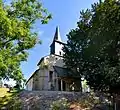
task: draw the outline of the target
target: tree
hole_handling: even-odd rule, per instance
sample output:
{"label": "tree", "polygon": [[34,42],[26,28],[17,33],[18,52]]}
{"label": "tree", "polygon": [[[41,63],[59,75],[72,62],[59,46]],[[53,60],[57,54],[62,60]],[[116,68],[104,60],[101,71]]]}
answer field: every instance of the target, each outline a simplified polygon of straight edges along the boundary
{"label": "tree", "polygon": [[[110,92],[117,93],[115,92],[119,89],[120,83],[120,71],[119,67],[120,63],[120,59],[119,55],[120,49],[120,36],[119,38],[120,32],[120,21],[119,23],[120,15],[120,5],[119,1],[113,0],[106,0],[103,2],[97,3],[93,5],[92,4],[92,9],[90,11],[90,16],[82,16],[85,15],[81,13],[82,17],[78,23],[78,24],[82,22],[84,17],[86,18],[88,17],[87,21],[87,25],[88,27],[86,32],[86,28],[82,28],[85,26],[85,22],[83,23],[84,25],[78,25],[76,29],[73,32],[73,30],[69,33],[67,45],[64,48],[65,56],[64,54],[66,66],[67,65],[71,64],[71,67],[75,67],[76,69],[76,64],[79,68],[80,73],[84,75],[87,80],[87,82],[90,86],[92,88],[95,90]],[[85,37],[81,40],[83,33],[80,31],[84,32]],[[75,45],[74,44],[73,46],[74,42],[76,42]],[[80,46],[77,48],[78,44]],[[83,44],[85,45],[83,47],[82,43]],[[86,41],[86,43],[83,42]],[[80,48],[82,47],[83,49]]]}
{"label": "tree", "polygon": [[33,27],[33,25],[37,19],[41,20],[42,25],[43,24],[47,23],[50,18],[51,20],[51,16],[47,11],[47,10],[43,8],[41,3],[37,0],[15,0],[10,3],[12,4],[7,5],[1,0],[0,1],[0,43],[0,78],[7,79],[11,78],[18,81],[23,79],[23,75],[20,68],[20,65],[22,61],[26,61],[29,53],[26,51],[32,48],[37,44],[41,42],[40,41],[37,36],[37,33],[31,31]]}
{"label": "tree", "polygon": [[[90,40],[88,36],[88,33],[90,28],[89,21],[90,19],[92,14],[90,10],[86,10],[85,12],[83,11],[80,12],[81,16],[80,17],[80,21],[76,24],[78,25],[76,29],[71,30],[67,36],[68,36],[68,38],[67,45],[64,46],[63,51],[65,52],[64,57],[64,61],[66,65],[67,68],[72,70],[70,71],[73,71],[74,75],[79,74],[79,75],[81,78],[84,74],[84,72],[83,72],[85,68],[85,58],[84,53],[85,47],[86,49],[88,45]],[[82,85],[81,88],[82,90]]]}
{"label": "tree", "polygon": [[[119,59],[120,45],[119,43],[120,39],[119,34],[120,36],[120,30],[119,32],[120,24],[119,20],[120,18],[120,5],[119,1],[113,0],[105,0],[105,1],[93,6],[93,10],[94,14],[93,14],[91,22],[92,26],[89,36],[91,37],[93,43],[92,46],[97,47],[95,51],[95,49],[92,50],[96,52],[97,53],[92,56],[96,57],[97,64],[95,64],[99,67],[95,67],[95,69],[99,69],[95,72],[92,73],[97,75],[101,83],[96,83],[97,81],[96,79],[94,80],[98,89],[99,90],[103,90],[111,92],[116,92],[118,88],[119,90],[120,80],[120,74],[119,63],[120,65]],[[89,85],[91,83],[90,81]],[[101,76],[101,80],[100,78]]]}

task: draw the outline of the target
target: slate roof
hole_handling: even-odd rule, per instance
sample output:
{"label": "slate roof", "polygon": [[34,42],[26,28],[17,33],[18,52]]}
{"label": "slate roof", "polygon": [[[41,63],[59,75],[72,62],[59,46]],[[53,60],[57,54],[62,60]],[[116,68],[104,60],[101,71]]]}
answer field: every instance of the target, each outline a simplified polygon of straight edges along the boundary
{"label": "slate roof", "polygon": [[72,71],[66,68],[59,67],[57,66],[53,66],[54,69],[58,76],[59,77],[66,77],[79,78],[79,75],[74,75]]}

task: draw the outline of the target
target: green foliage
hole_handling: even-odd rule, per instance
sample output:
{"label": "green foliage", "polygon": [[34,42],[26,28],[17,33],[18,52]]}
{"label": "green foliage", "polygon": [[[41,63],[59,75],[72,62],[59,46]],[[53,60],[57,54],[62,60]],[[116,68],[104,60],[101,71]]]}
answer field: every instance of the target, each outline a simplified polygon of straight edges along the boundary
{"label": "green foliage", "polygon": [[108,109],[109,102],[105,102],[107,101],[104,99],[108,99],[102,96],[102,100],[100,97],[101,96],[95,96],[97,95],[93,92],[92,92],[88,94],[82,94],[81,97],[78,97],[80,98],[71,102],[66,99],[67,98],[62,98],[58,100],[52,102],[50,110],[69,110],[70,108],[75,109],[79,108],[80,110],[84,109],[86,110],[97,109],[98,106],[101,110],[104,104]]}
{"label": "green foliage", "polygon": [[[76,24],[78,25],[76,29],[71,30],[71,32],[67,35],[68,37],[67,45],[64,46],[63,51],[65,52],[64,57],[64,61],[68,69],[71,69],[73,71],[74,75],[79,74],[81,78],[84,74],[85,69],[86,71],[85,60],[87,56],[87,54],[85,54],[85,49],[88,47],[89,43],[90,40],[88,36],[88,32],[90,27],[89,22],[91,15],[92,15],[90,10],[86,10],[85,12],[83,11],[81,12],[80,21]],[[82,86],[81,87],[82,89]]]}
{"label": "green foliage", "polygon": [[63,49],[65,53],[64,55],[65,59],[66,67],[68,64],[68,68],[72,68],[73,70],[79,68],[79,74],[83,75],[87,81],[87,82],[90,86],[92,88],[95,90],[105,91],[110,92],[115,92],[119,89],[120,81],[120,68],[119,70],[120,62],[119,58],[120,59],[119,55],[120,49],[120,36],[119,38],[120,32],[120,21],[119,23],[120,15],[120,5],[119,1],[113,0],[106,0],[103,2],[97,3],[93,5],[91,10],[83,11],[80,14],[80,21],[76,24],[78,24],[77,28],[73,30],[68,34],[68,39],[67,44]]}
{"label": "green foliage", "polygon": [[7,5],[1,0],[0,3],[0,26],[0,67],[0,78],[6,79],[13,78],[14,80],[18,80],[23,79],[23,75],[21,71],[20,66],[21,61],[26,61],[28,56],[27,50],[31,49],[32,48],[37,44],[40,42],[37,36],[38,36],[36,32],[32,32],[31,29],[33,29],[33,25],[35,22],[35,21],[39,19],[43,25],[44,24],[47,23],[50,18],[51,20],[51,16],[47,11],[47,10],[43,8],[41,3],[37,0],[15,0],[10,3],[12,4]]}
{"label": "green foliage", "polygon": [[[119,35],[120,31],[119,32],[120,24],[119,20],[120,18],[120,8],[119,1],[113,0],[107,0],[103,2],[102,2],[99,4],[92,6],[95,7],[93,11],[94,11],[91,22],[92,26],[92,27],[89,33],[90,33],[89,36],[91,37],[92,41],[91,46],[88,47],[97,47],[91,50],[96,52],[92,55],[94,60],[95,61],[91,61],[92,65],[95,65],[94,68],[87,77],[90,85],[90,82],[92,86],[91,80],[89,76],[94,77],[92,80],[93,83],[94,81],[94,87],[100,90],[112,92],[116,92],[119,88],[120,82],[120,73],[119,64],[120,66],[119,57],[120,59],[119,54],[120,50],[119,49],[120,45],[119,43],[120,39]],[[99,82],[97,81],[98,79],[99,81]],[[93,63],[94,62],[96,63]]]}
{"label": "green foliage", "polygon": [[88,16],[90,19],[91,14],[90,10],[84,11],[86,12],[82,11],[81,13],[80,20],[81,18],[80,22],[76,23],[78,24],[78,27],[75,29],[71,30],[71,31],[67,36],[68,38],[67,45],[64,46],[63,51],[65,51],[64,57],[65,57],[64,63],[65,62],[67,67],[70,68],[72,68],[76,73],[78,67],[80,70],[80,66],[79,66],[82,62],[84,59],[83,53],[85,48],[86,48],[89,42],[89,39],[87,34],[89,29],[89,27],[88,20],[89,22]]}
{"label": "green foliage", "polygon": [[81,98],[79,101],[79,105],[80,104],[82,108],[87,108],[92,109],[95,105],[103,103],[104,102],[100,101],[99,97],[96,97],[95,93],[91,92],[90,94],[82,97]]}
{"label": "green foliage", "polygon": [[62,98],[56,101],[53,101],[53,104],[52,102],[50,110],[68,110],[69,109],[69,105],[71,104],[69,104],[67,99],[66,98]]}
{"label": "green foliage", "polygon": [[21,110],[22,108],[22,101],[16,96],[14,96],[9,102],[7,106],[8,109],[11,110]]}

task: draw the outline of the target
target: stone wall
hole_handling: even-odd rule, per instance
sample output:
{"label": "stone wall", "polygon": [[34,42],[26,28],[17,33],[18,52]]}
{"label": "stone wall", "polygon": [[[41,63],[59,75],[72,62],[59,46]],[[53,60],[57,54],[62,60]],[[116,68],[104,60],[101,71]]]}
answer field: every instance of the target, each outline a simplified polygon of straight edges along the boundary
{"label": "stone wall", "polygon": [[27,82],[26,86],[26,90],[32,91],[33,87],[33,78],[32,78]]}

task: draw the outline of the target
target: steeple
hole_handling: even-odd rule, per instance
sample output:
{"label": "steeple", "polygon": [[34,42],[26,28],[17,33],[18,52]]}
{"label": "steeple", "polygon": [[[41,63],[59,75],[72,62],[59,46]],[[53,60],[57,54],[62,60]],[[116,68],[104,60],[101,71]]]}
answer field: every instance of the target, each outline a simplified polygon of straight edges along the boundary
{"label": "steeple", "polygon": [[57,25],[56,29],[53,41],[60,41],[61,42],[60,32],[59,31],[59,27]]}
{"label": "steeple", "polygon": [[63,44],[60,36],[59,27],[57,25],[55,33],[52,44],[50,46],[50,54],[62,55],[63,52],[62,51]]}

